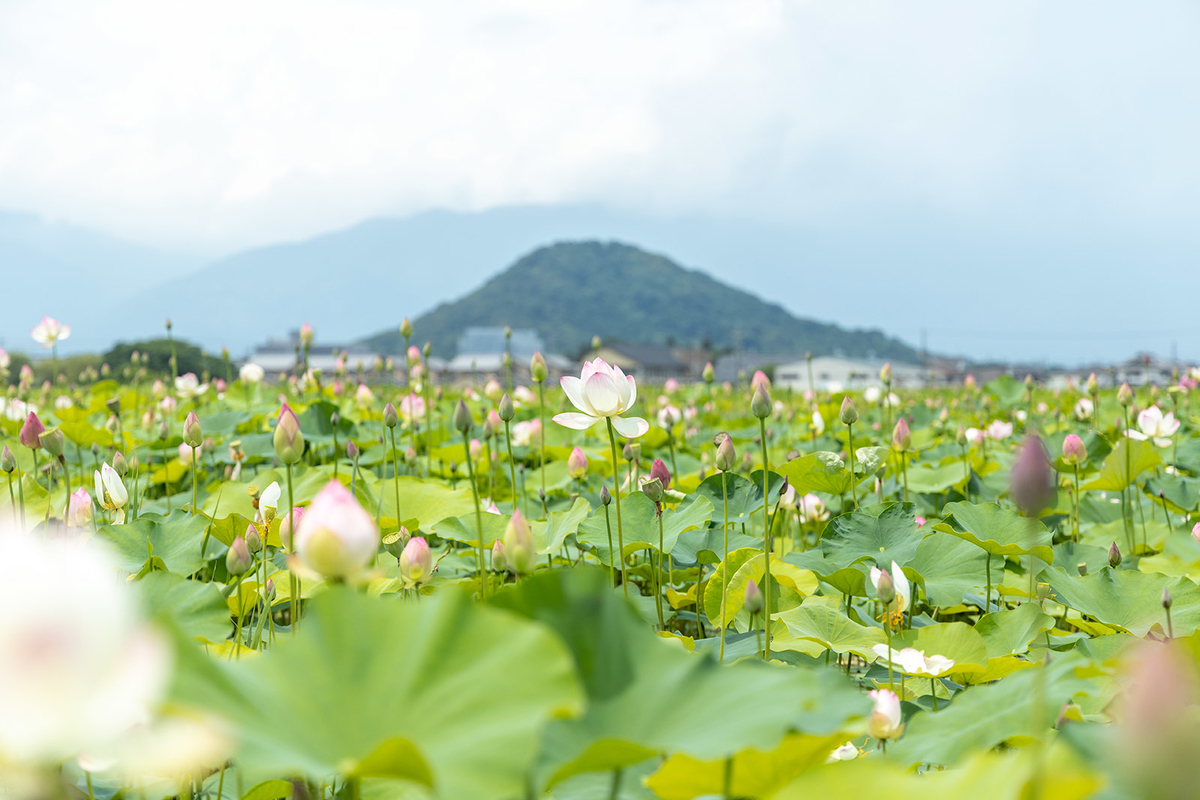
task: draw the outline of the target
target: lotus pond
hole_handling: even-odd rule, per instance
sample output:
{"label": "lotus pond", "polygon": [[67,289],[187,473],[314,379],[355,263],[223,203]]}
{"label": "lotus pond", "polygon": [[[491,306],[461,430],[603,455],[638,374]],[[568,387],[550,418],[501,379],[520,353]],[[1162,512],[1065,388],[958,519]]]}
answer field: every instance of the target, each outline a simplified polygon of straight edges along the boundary
{"label": "lotus pond", "polygon": [[933,391],[890,386],[834,394],[773,388],[764,374],[739,384],[643,386],[598,360],[557,384],[534,362],[534,383],[452,387],[429,380],[416,347],[396,375],[350,370],[265,377],[253,364],[222,376],[150,375],[136,361],[115,380],[87,374],[37,386],[23,377],[4,400],[0,421],[0,795],[63,798],[452,798],[456,800],[654,798],[1195,798],[1200,663],[1200,442],[1188,375],[1169,387],[1049,389],[1011,378]]}

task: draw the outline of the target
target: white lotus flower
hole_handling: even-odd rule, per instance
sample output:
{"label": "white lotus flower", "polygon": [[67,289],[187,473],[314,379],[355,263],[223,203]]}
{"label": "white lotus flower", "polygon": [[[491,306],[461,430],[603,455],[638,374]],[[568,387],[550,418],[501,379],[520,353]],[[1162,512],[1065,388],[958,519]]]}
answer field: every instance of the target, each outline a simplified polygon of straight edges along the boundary
{"label": "white lotus flower", "polygon": [[829,513],[820,497],[813,493],[809,493],[798,499],[797,505],[801,522],[813,522],[822,521],[829,518]]}
{"label": "white lotus flower", "polygon": [[814,410],[812,416],[812,427],[813,433],[817,436],[823,435],[825,431],[825,424],[823,418],[818,410]]}
{"label": "white lotus flower", "polygon": [[970,444],[977,447],[982,445],[986,439],[986,435],[983,430],[973,427],[966,428],[965,434],[966,438]]}
{"label": "white lotus flower", "polygon": [[561,380],[562,388],[572,403],[581,413],[571,412],[561,413],[553,417],[553,421],[563,426],[577,430],[585,430],[607,418],[618,433],[627,438],[637,438],[649,431],[648,421],[640,418],[619,416],[631,408],[636,399],[636,384],[633,378],[624,374],[618,366],[610,366],[600,358],[585,363],[580,377],[564,376]]}
{"label": "white lotus flower", "polygon": [[261,383],[265,376],[265,370],[259,365],[252,362],[247,362],[240,367],[239,372],[239,378],[243,383],[252,384],[256,384]]}
{"label": "white lotus flower", "polygon": [[1077,420],[1084,421],[1092,419],[1094,412],[1094,405],[1091,399],[1084,397],[1075,402],[1073,411]]}
{"label": "white lotus flower", "polygon": [[859,749],[851,742],[847,742],[835,749],[829,756],[826,761],[827,764],[836,762],[853,760],[859,757],[860,753]]}
{"label": "white lotus flower", "polygon": [[[259,496],[259,512],[263,515],[264,519],[268,519],[274,516],[278,508],[281,495],[281,489],[278,482],[273,482],[264,489]],[[267,510],[270,509],[269,516]]]}
{"label": "white lotus flower", "polygon": [[203,394],[208,390],[208,383],[201,383],[195,374],[191,372],[175,377],[175,388],[180,397],[189,398],[197,397]]}
{"label": "white lotus flower", "polygon": [[924,652],[913,648],[904,648],[898,651],[892,650],[885,644],[874,645],[872,649],[881,659],[891,662],[894,667],[907,674],[927,678],[936,678],[948,673],[955,663],[953,660],[940,655],[925,656]]}
{"label": "white lotus flower", "polygon": [[1153,439],[1154,443],[1159,447],[1165,448],[1170,446],[1172,442],[1171,438],[1180,427],[1180,423],[1171,411],[1165,414],[1154,404],[1138,413],[1137,422],[1139,430],[1130,429],[1125,432],[1128,437],[1139,440]]}
{"label": "white lotus flower", "polygon": [[[896,596],[897,612],[901,613],[908,608],[911,597],[910,586],[902,568],[893,560],[890,570]],[[873,566],[870,570],[870,578],[874,587],[878,590],[879,581],[883,571]]]}
{"label": "white lotus flower", "polygon": [[40,322],[31,330],[31,337],[46,349],[50,349],[58,342],[69,338],[71,331],[71,326],[45,315]]}
{"label": "white lotus flower", "polygon": [[94,471],[94,487],[98,504],[107,509],[115,512],[115,522],[119,524],[124,522],[125,518],[124,507],[128,501],[128,493],[119,474],[106,462],[99,471]]}
{"label": "white lotus flower", "polygon": [[868,718],[868,733],[873,737],[880,740],[896,738],[902,733],[903,727],[900,700],[894,692],[886,689],[868,691],[868,696],[872,699],[874,706]]}
{"label": "white lotus flower", "polygon": [[866,404],[871,405],[878,403],[881,397],[881,391],[878,387],[870,386],[863,391],[863,398]]}
{"label": "white lotus flower", "polygon": [[171,650],[165,639],[142,620],[135,594],[122,580],[106,553],[94,544],[41,538],[18,530],[0,530],[0,686],[0,749],[6,762],[32,767],[50,767],[80,752],[109,747],[150,716],[166,689],[171,668]]}

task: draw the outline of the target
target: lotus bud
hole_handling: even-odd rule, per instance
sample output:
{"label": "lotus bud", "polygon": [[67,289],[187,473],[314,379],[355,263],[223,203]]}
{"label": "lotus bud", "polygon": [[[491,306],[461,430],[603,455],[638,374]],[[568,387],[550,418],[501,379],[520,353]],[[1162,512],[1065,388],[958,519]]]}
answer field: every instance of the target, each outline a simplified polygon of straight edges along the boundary
{"label": "lotus bud", "polygon": [[749,614],[754,615],[762,613],[765,606],[764,597],[756,582],[750,581],[746,584],[744,596],[744,608]]}
{"label": "lotus bud", "polygon": [[400,325],[399,329],[401,336],[407,339],[411,337],[413,333],[413,327],[411,322],[408,317],[404,317]]}
{"label": "lotus bud", "polygon": [[1098,381],[1094,372],[1087,377],[1085,384],[1085,388],[1088,394],[1095,395],[1098,391]]}
{"label": "lotus bud", "polygon": [[[0,452],[0,469],[10,475],[16,468],[16,460],[15,456],[9,447],[6,444]],[[1200,536],[1197,540],[1200,541]]]}
{"label": "lotus bud", "polygon": [[521,575],[532,573],[536,565],[536,551],[532,533],[527,522],[519,510],[515,510],[506,527],[504,538],[504,546],[505,556],[510,570],[516,574]]}
{"label": "lotus bud", "polygon": [[93,517],[93,508],[92,499],[85,488],[81,487],[70,495],[66,521],[68,526],[84,528],[90,525]]}
{"label": "lotus bud", "polygon": [[170,434],[168,422],[164,419],[160,423],[158,431],[158,438],[161,440],[166,440]]}
{"label": "lotus bud", "polygon": [[580,447],[575,447],[571,452],[567,461],[567,471],[570,478],[577,480],[581,479],[587,474],[588,468],[588,460],[586,455]]}
{"label": "lotus bud", "polygon": [[266,583],[264,592],[264,596],[268,604],[271,604],[276,599],[277,593],[275,581],[273,578],[269,578]]}
{"label": "lotus bud", "polygon": [[[609,506],[612,502],[612,496],[606,484],[604,485],[600,492],[600,500],[603,506]],[[1198,523],[1196,528],[1200,529],[1200,523]],[[1200,536],[1197,536],[1197,541],[1200,542]],[[11,467],[10,469],[6,471],[11,471]]]}
{"label": "lotus bud", "polygon": [[601,336],[594,335],[592,339],[591,344],[593,350],[599,350],[602,344]]}
{"label": "lotus bud", "polygon": [[330,480],[309,505],[307,512],[298,523],[294,539],[297,554],[306,565],[328,578],[351,579],[368,567],[374,559],[379,549],[380,537],[373,519],[359,504],[355,497],[338,480]]}
{"label": "lotus bud", "polygon": [[383,409],[382,416],[384,425],[388,428],[394,428],[399,422],[398,414],[394,406],[391,402],[388,402]]}
{"label": "lotus bud", "polygon": [[858,421],[859,417],[855,406],[849,396],[845,396],[841,405],[840,412],[840,417],[843,424],[851,425]]}
{"label": "lotus bud", "polygon": [[1173,604],[1173,599],[1168,589],[1164,588],[1161,598],[1162,607],[1169,610]]}
{"label": "lotus bud", "polygon": [[1124,407],[1128,407],[1134,402],[1134,393],[1127,381],[1121,385],[1118,391],[1117,396],[1118,403]]}
{"label": "lotus bud", "polygon": [[499,539],[494,541],[492,548],[492,557],[491,566],[494,571],[501,572],[508,570],[508,566],[503,541]]}
{"label": "lotus bud", "polygon": [[427,341],[423,346],[422,350],[423,356],[427,359],[431,356],[432,352],[432,346],[431,342]]}
{"label": "lotus bud", "polygon": [[772,406],[771,400],[765,383],[759,383],[754,392],[751,402],[751,411],[754,416],[759,419],[765,419],[771,414]]}
{"label": "lotus bud", "polygon": [[1123,559],[1121,552],[1115,540],[1111,545],[1108,551],[1108,562],[1111,568],[1115,569],[1121,565]]}
{"label": "lotus bud", "polygon": [[735,465],[737,460],[736,453],[731,437],[727,436],[718,444],[715,462],[716,468],[726,472],[731,470]]}
{"label": "lotus bud", "polygon": [[511,398],[508,393],[505,393],[499,402],[498,411],[498,415],[502,421],[507,422],[512,420],[515,416],[515,409]]}
{"label": "lotus bud", "polygon": [[257,553],[261,551],[263,544],[262,539],[257,527],[252,523],[247,526],[246,532],[243,538],[248,548],[251,553]]}
{"label": "lotus bud", "polygon": [[412,537],[404,548],[399,559],[399,567],[403,584],[408,588],[418,586],[428,580],[432,571],[432,556],[427,541],[422,537]]}
{"label": "lotus bud", "polygon": [[299,524],[306,512],[306,507],[297,506],[292,508],[291,514],[285,515],[281,518],[279,530],[280,539],[285,547],[290,551],[294,550],[293,545],[293,532]]}
{"label": "lotus bud", "polygon": [[895,585],[892,577],[887,570],[881,570],[876,585],[877,596],[880,601],[885,607],[890,606],[896,597]]}
{"label": "lotus bud", "polygon": [[531,359],[530,366],[530,374],[533,381],[540,384],[546,380],[548,376],[548,371],[546,363],[540,352],[535,352]]}
{"label": "lotus bud", "polygon": [[712,362],[707,362],[702,371],[702,378],[705,383],[711,385],[715,378],[715,372]]}
{"label": "lotus bud", "polygon": [[886,689],[868,691],[874,703],[874,707],[868,718],[867,727],[869,735],[880,740],[898,738],[903,731],[903,727],[900,700],[896,694]]}
{"label": "lotus bud", "polygon": [[253,562],[249,548],[244,538],[238,536],[231,545],[226,556],[226,568],[231,575],[240,576],[249,571]]}
{"label": "lotus bud", "polygon": [[655,459],[650,470],[650,478],[659,480],[664,490],[669,489],[671,482],[671,475],[664,462],[660,459]]}
{"label": "lotus bud", "polygon": [[1067,463],[1073,465],[1078,465],[1084,463],[1088,457],[1088,452],[1086,447],[1081,438],[1077,435],[1072,433],[1067,435],[1064,439],[1062,448],[1063,456],[1063,460]]}
{"label": "lotus bud", "polygon": [[21,444],[32,450],[41,448],[40,435],[44,432],[45,428],[35,413],[30,412],[19,431],[19,440]]}
{"label": "lotus bud", "polygon": [[1035,594],[1038,602],[1043,602],[1051,595],[1051,588],[1048,583],[1040,582],[1036,585]]}
{"label": "lotus bud", "polygon": [[472,428],[474,424],[474,420],[470,410],[464,401],[460,399],[455,409],[453,417],[453,422],[455,429],[464,434]]}
{"label": "lotus bud", "polygon": [[1035,387],[1035,380],[1031,374],[1027,374],[1024,379],[1024,386],[1027,391],[1032,391]]}
{"label": "lotus bud", "polygon": [[895,450],[902,453],[907,452],[911,444],[911,433],[908,425],[904,417],[900,417],[895,425],[892,439],[892,443]]}
{"label": "lotus bud", "polygon": [[53,457],[62,461],[65,443],[65,438],[63,432],[57,428],[49,428],[39,435],[39,441],[41,446]]}
{"label": "lotus bud", "polygon": [[412,464],[417,460],[418,454],[414,447],[411,444],[405,448],[404,459],[407,464]]}
{"label": "lotus bud", "polygon": [[203,436],[200,422],[194,411],[189,411],[184,423],[183,430],[183,443],[193,448],[200,447],[203,441]]}
{"label": "lotus bud", "polygon": [[273,438],[274,449],[277,458],[285,464],[294,464],[300,460],[304,451],[304,438],[300,428],[299,420],[286,401],[282,406],[278,416]]}
{"label": "lotus bud", "polygon": [[1050,467],[1044,446],[1038,436],[1030,436],[1024,441],[1011,472],[1010,487],[1011,496],[1024,515],[1034,517],[1051,502],[1055,491]]}
{"label": "lotus bud", "polygon": [[956,433],[956,442],[961,446],[966,446],[968,440],[967,435],[965,429],[961,426],[959,426]]}
{"label": "lotus bud", "polygon": [[880,381],[886,386],[891,384],[893,375],[891,363],[887,361],[880,370]]}
{"label": "lotus bud", "polygon": [[[1194,540],[1200,545],[1200,521],[1193,528],[1191,534]],[[0,453],[0,465],[4,464],[4,455]],[[5,451],[11,461],[11,453],[6,446]],[[7,467],[4,471],[10,472],[13,467]]]}
{"label": "lotus bud", "polygon": [[112,469],[122,478],[126,477],[129,471],[127,462],[121,452],[117,451],[113,456],[112,461]]}
{"label": "lotus bud", "polygon": [[471,439],[468,446],[468,450],[469,456],[472,461],[476,461],[482,456],[483,450],[483,443],[478,439]]}

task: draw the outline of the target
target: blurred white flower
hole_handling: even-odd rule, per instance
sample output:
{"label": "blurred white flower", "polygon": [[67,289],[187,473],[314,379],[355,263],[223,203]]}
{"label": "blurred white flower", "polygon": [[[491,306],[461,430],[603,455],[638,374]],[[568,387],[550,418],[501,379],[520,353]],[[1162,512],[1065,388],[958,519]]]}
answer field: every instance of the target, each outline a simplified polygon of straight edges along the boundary
{"label": "blurred white flower", "polygon": [[208,383],[201,383],[195,374],[191,372],[175,377],[175,388],[178,395],[184,398],[192,398],[201,396],[208,390]]}
{"label": "blurred white flower", "polygon": [[1093,417],[1094,411],[1094,405],[1092,400],[1083,396],[1074,404],[1073,412],[1077,420],[1084,421],[1089,420]]}
{"label": "blurred white flower", "polygon": [[998,442],[1011,437],[1014,428],[1013,423],[999,420],[995,420],[988,425],[986,432],[987,437]]}
{"label": "blurred white flower", "polygon": [[826,760],[826,763],[834,763],[840,761],[846,761],[853,760],[859,757],[860,751],[852,742],[848,741],[835,749]]}
{"label": "blurred white flower", "polygon": [[243,383],[252,384],[256,384],[261,383],[264,378],[265,374],[264,368],[254,362],[247,362],[240,367],[239,372],[239,378]]}
{"label": "blurred white flower", "polygon": [[45,315],[40,322],[31,330],[31,337],[45,348],[50,349],[59,341],[69,338],[71,331],[71,326]]}
{"label": "blurred white flower", "polygon": [[0,759],[29,766],[51,766],[82,751],[111,747],[132,727],[148,718],[165,691],[171,668],[171,651],[165,639],[141,619],[135,594],[118,576],[118,571],[105,552],[93,544],[62,540],[51,541],[11,529],[0,531],[0,710]]}
{"label": "blurred white flower", "polygon": [[940,655],[933,655],[926,657],[923,651],[912,648],[904,648],[898,651],[892,650],[885,644],[879,644],[872,647],[873,652],[882,659],[891,662],[893,666],[907,674],[920,677],[935,678],[946,674],[954,665],[955,661]]}
{"label": "blurred white flower", "polygon": [[1133,439],[1142,440],[1152,439],[1157,446],[1163,448],[1171,446],[1171,438],[1180,427],[1180,422],[1175,417],[1173,412],[1168,412],[1164,415],[1157,405],[1152,405],[1139,413],[1136,420],[1139,430],[1130,429],[1126,431],[1126,435]]}

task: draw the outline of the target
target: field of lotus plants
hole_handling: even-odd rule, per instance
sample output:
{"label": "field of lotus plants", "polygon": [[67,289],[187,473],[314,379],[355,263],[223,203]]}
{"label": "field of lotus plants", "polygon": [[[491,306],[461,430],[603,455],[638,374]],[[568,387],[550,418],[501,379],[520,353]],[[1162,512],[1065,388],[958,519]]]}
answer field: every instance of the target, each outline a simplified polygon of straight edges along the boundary
{"label": "field of lotus plants", "polygon": [[297,367],[283,376],[226,361],[225,374],[149,374],[138,355],[100,375],[63,375],[37,386],[28,370],[12,375],[0,412],[0,796],[40,798],[450,798],[454,800],[772,798],[1189,798],[1199,795],[1193,771],[1200,760],[1200,440],[1187,373],[1170,386],[1099,390],[1093,380],[1055,392],[1015,377],[928,391],[894,386],[886,366],[879,387],[834,394],[776,389],[762,372],[739,383],[647,386],[596,358],[556,385],[535,356],[528,387],[507,376],[471,387],[430,381],[424,351],[414,346],[388,375],[341,363],[333,375]]}

